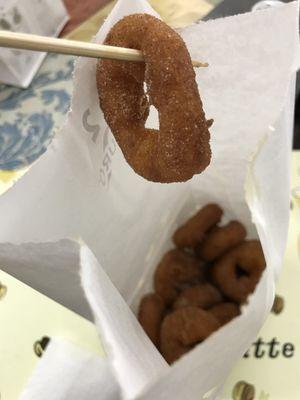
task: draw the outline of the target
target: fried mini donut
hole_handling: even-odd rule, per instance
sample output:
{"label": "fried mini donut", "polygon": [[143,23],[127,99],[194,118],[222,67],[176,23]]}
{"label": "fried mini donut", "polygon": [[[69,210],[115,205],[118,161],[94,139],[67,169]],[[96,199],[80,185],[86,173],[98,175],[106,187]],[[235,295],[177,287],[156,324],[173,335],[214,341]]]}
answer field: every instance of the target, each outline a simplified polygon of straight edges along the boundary
{"label": "fried mini donut", "polygon": [[210,312],[217,318],[221,325],[225,325],[226,324],[239,315],[240,315],[240,310],[238,305],[234,303],[226,302],[215,305],[211,308],[210,308],[209,312]]}
{"label": "fried mini donut", "polygon": [[191,218],[183,225],[176,230],[173,236],[173,241],[178,248],[194,248],[198,243],[202,241],[206,232],[217,224],[221,219],[223,212],[219,206],[215,204],[208,204],[200,210]]}
{"label": "fried mini donut", "polygon": [[202,262],[196,259],[191,255],[177,249],[174,249],[165,254],[165,255],[157,267],[154,276],[154,282],[155,292],[162,297],[166,304],[169,305],[175,300],[179,293],[187,287],[187,286],[194,285],[204,280],[204,267]]}
{"label": "fried mini donut", "polygon": [[244,226],[240,222],[236,221],[231,221],[226,225],[222,227],[217,227],[211,231],[203,241],[196,246],[195,251],[198,256],[202,259],[206,261],[211,262],[215,260],[223,254],[232,248],[243,242],[246,237],[247,232]]}
{"label": "fried mini donut", "polygon": [[254,240],[244,242],[221,257],[214,265],[212,269],[212,277],[214,282],[224,295],[236,302],[241,303],[245,302],[250,294],[254,291],[259,280],[266,265],[262,248],[259,241]]}
{"label": "fried mini donut", "polygon": [[211,334],[219,328],[220,324],[216,318],[209,312],[196,307],[187,307],[176,310],[165,317],[161,325],[160,340],[160,349],[161,353],[168,363],[171,364],[199,343],[206,339]]}
{"label": "fried mini donut", "polygon": [[215,305],[222,302],[223,298],[222,294],[213,286],[209,284],[201,284],[186,289],[180,294],[173,304],[173,308],[176,309],[189,306],[199,307],[205,310],[210,308]]}
{"label": "fried mini donut", "polygon": [[138,315],[138,319],[145,332],[156,347],[158,347],[159,343],[160,326],[164,316],[165,310],[165,306],[164,302],[161,297],[154,293],[150,293],[142,298],[139,309]]}
{"label": "fried mini donut", "polygon": [[[190,56],[184,41],[176,32],[163,22],[149,14],[135,14],[125,17],[112,27],[104,42],[107,45],[137,49],[143,52],[145,59],[145,63],[119,61],[102,59],[98,62],[96,75],[99,100],[105,119],[121,149],[125,158],[134,171],[149,181],[166,183],[186,181],[204,170],[210,164],[211,152],[209,143],[210,137],[208,127],[212,122],[206,120],[201,101]],[[149,112],[150,105],[154,105],[159,112],[159,130],[144,128]],[[147,93],[144,92],[144,81],[147,86]]]}

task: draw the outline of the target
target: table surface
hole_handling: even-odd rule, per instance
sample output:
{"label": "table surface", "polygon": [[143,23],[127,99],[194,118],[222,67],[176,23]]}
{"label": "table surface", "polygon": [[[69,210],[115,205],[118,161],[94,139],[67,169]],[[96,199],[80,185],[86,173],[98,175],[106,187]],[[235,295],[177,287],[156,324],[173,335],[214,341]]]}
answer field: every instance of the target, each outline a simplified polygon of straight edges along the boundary
{"label": "table surface", "polygon": [[[203,19],[209,19],[216,18],[224,16],[228,16],[246,12],[250,10],[258,1],[259,0],[224,0],[210,13]],[[294,0],[282,0],[282,1],[287,3],[292,1]]]}
{"label": "table surface", "polygon": [[[64,0],[67,9],[70,16],[70,21],[66,25],[61,34],[63,36],[69,33],[77,27],[81,23],[89,18],[98,11],[105,6],[111,2],[111,0],[88,0],[84,1],[72,0]],[[216,4],[216,7],[203,19],[216,18],[222,16],[232,15],[245,12],[251,9],[254,4],[257,3],[257,0],[223,0],[220,4],[220,0],[206,0],[212,4]],[[293,0],[281,0],[285,2],[289,2]],[[161,0],[161,3],[165,2],[165,0]]]}
{"label": "table surface", "polygon": [[81,23],[89,18],[98,11],[111,1],[109,0],[88,0],[84,1],[72,0],[63,0],[70,16],[70,20],[66,25],[61,33],[61,36],[64,36],[69,33],[77,27]]}

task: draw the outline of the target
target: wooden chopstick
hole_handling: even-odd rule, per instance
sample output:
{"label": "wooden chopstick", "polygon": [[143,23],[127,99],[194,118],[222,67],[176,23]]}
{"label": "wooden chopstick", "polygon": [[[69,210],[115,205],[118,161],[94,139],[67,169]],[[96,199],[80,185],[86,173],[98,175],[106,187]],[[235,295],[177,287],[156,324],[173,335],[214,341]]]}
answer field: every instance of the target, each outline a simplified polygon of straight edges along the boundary
{"label": "wooden chopstick", "polygon": [[[54,53],[67,54],[71,55],[98,58],[102,58],[128,61],[143,62],[144,60],[143,54],[137,50],[105,45],[93,43],[48,37],[30,34],[12,32],[0,30],[0,47],[4,47]],[[207,67],[208,63],[202,63],[197,61],[193,61],[193,67]]]}

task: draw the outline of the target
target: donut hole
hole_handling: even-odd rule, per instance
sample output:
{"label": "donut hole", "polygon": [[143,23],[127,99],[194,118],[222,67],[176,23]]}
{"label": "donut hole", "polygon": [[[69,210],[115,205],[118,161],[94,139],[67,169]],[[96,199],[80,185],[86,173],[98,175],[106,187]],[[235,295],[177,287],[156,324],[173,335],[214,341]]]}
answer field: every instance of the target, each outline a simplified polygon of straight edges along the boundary
{"label": "donut hole", "polygon": [[150,104],[149,113],[148,117],[145,123],[145,127],[146,129],[150,129],[159,130],[160,126],[159,121],[159,113],[155,106],[151,104],[150,98],[148,92],[148,88],[146,82],[144,82],[143,89],[144,87],[144,92],[147,99],[148,104]]}
{"label": "donut hole", "polygon": [[239,265],[236,265],[235,272],[236,277],[237,279],[241,279],[243,277],[247,277],[248,275],[244,269]]}
{"label": "donut hole", "polygon": [[155,107],[155,106],[152,105],[150,106],[149,115],[146,121],[145,126],[146,129],[150,129],[159,130],[159,115],[158,111]]}

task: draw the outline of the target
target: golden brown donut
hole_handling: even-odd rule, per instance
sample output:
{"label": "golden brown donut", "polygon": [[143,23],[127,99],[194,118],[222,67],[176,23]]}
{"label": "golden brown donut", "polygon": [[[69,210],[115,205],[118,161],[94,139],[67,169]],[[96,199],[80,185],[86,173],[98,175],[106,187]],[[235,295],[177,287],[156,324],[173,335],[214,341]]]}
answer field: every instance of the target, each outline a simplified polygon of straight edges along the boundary
{"label": "golden brown donut", "polygon": [[171,304],[176,298],[179,292],[183,290],[187,287],[203,281],[204,277],[204,267],[202,262],[196,259],[191,255],[177,249],[174,249],[165,254],[165,255],[157,267],[154,276],[154,282],[155,292],[162,297],[166,304]]}
{"label": "golden brown donut", "polygon": [[175,244],[178,248],[194,248],[198,243],[202,241],[207,231],[216,225],[221,219],[223,212],[219,206],[215,204],[208,204],[200,210],[191,218],[183,225],[177,229],[173,236],[173,240]]}
{"label": "golden brown donut", "polygon": [[206,339],[211,334],[219,328],[220,324],[216,318],[209,312],[196,307],[186,307],[174,311],[166,316],[162,322],[160,336],[160,349],[161,353],[168,363],[171,364],[199,343]]}
{"label": "golden brown donut", "polygon": [[244,241],[246,237],[246,229],[240,222],[236,221],[231,221],[226,225],[222,227],[217,227],[212,230],[203,241],[196,246],[195,251],[198,256],[202,259],[206,261],[211,262],[215,260],[223,254],[232,248],[236,246]]}
{"label": "golden brown donut", "polygon": [[[150,181],[166,183],[186,181],[204,170],[210,164],[211,152],[209,143],[210,137],[208,126],[212,123],[206,121],[200,97],[190,56],[184,41],[176,32],[163,22],[153,16],[145,14],[133,14],[122,19],[111,29],[104,42],[107,45],[137,49],[143,52],[145,59],[145,63],[119,61],[102,59],[98,62],[96,75],[99,100],[105,119],[118,143],[128,163],[134,170],[138,174]],[[154,105],[159,112],[159,130],[145,128],[150,105]],[[147,93],[144,92],[144,81],[147,86]]]}
{"label": "golden brown donut", "polygon": [[165,311],[165,306],[164,302],[161,297],[154,293],[150,293],[142,298],[139,309],[138,315],[138,319],[144,330],[150,339],[157,348],[159,344],[160,327]]}
{"label": "golden brown donut", "polygon": [[223,298],[221,294],[218,289],[211,285],[206,283],[207,284],[202,284],[191,287],[184,290],[178,297],[173,304],[173,308],[176,309],[189,306],[199,307],[205,310],[210,308],[215,305],[222,302]]}
{"label": "golden brown donut", "polygon": [[224,325],[239,315],[240,315],[240,310],[238,305],[234,303],[226,302],[215,305],[211,308],[210,308],[209,312],[210,312],[217,318],[221,325]]}
{"label": "golden brown donut", "polygon": [[221,257],[214,265],[212,269],[212,277],[214,282],[224,295],[236,302],[241,303],[245,302],[250,294],[253,293],[266,266],[263,251],[260,242],[255,240],[244,242]]}

